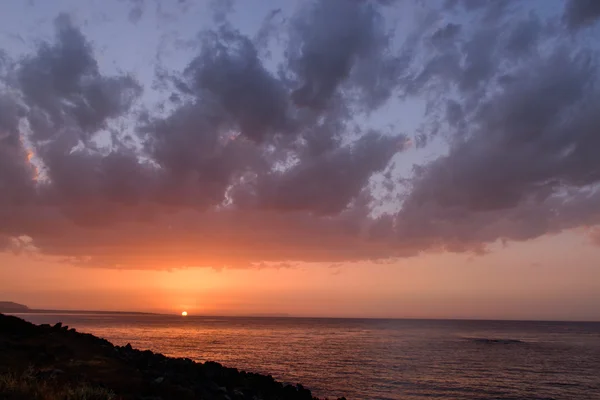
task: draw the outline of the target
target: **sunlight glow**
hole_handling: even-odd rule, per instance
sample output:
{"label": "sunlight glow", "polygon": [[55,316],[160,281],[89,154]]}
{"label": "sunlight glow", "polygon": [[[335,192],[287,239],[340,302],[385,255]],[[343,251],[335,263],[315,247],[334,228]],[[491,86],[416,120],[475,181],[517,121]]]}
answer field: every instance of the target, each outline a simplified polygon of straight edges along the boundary
{"label": "sunlight glow", "polygon": [[33,151],[31,150],[27,150],[27,160],[28,162],[34,170],[34,174],[33,179],[37,182],[39,178],[39,171],[38,167],[33,161],[35,155]]}
{"label": "sunlight glow", "polygon": [[188,315],[187,311],[184,311],[180,314],[185,317],[186,316]]}

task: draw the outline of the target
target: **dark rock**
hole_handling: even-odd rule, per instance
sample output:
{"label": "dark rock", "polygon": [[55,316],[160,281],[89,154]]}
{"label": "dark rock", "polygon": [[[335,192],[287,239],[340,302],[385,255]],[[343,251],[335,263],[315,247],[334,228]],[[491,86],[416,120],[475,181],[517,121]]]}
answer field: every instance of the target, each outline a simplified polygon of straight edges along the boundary
{"label": "dark rock", "polygon": [[53,327],[54,329],[58,329],[57,330],[62,328],[62,322],[57,322]]}
{"label": "dark rock", "polygon": [[189,388],[181,386],[173,386],[169,392],[169,398],[176,399],[187,400],[191,400],[195,399],[195,395],[194,391]]}
{"label": "dark rock", "polygon": [[16,335],[21,338],[25,336],[29,337],[35,335],[39,333],[39,328],[36,326],[17,317],[13,316],[6,316],[0,313],[0,335]]}
{"label": "dark rock", "polygon": [[36,378],[41,379],[54,379],[66,373],[62,370],[58,369],[49,369],[47,370],[41,370],[36,372],[35,374]]}
{"label": "dark rock", "polygon": [[19,373],[31,366],[38,369],[42,366],[46,368],[37,372],[39,377],[73,385],[90,382],[95,386],[101,385],[115,393],[115,398],[122,400],[167,400],[172,399],[191,400],[196,399],[255,400],[314,400],[309,390],[300,385],[283,385],[272,377],[226,367],[216,362],[197,363],[188,358],[171,358],[148,350],[142,351],[133,348],[130,343],[122,347],[114,346],[108,341],[64,327],[60,323],[53,326],[37,326],[15,317],[0,315],[0,369],[11,369]]}
{"label": "dark rock", "polygon": [[226,387],[218,387],[218,392],[225,393],[225,394],[229,392],[228,391]]}
{"label": "dark rock", "polygon": [[36,359],[37,363],[42,364],[48,364],[53,363],[56,359],[56,357],[52,354],[51,354],[44,352],[40,352],[39,354],[38,352]]}
{"label": "dark rock", "polygon": [[50,351],[58,358],[64,359],[67,358],[72,358],[75,354],[75,353],[72,348],[64,344],[59,345],[51,347]]}

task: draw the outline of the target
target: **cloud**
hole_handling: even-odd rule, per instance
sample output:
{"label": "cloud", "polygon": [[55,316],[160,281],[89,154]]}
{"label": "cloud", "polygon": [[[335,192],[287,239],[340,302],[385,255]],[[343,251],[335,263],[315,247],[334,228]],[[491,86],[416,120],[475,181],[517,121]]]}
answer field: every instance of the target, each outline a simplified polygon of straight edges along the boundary
{"label": "cloud", "polygon": [[222,27],[216,32],[210,32],[205,35],[201,54],[192,61],[186,69],[185,74],[189,77],[190,88],[197,98],[209,98],[220,106],[244,136],[255,141],[262,141],[267,136],[288,131],[287,120],[287,95],[285,86],[262,65],[256,48],[250,39],[227,27]]}
{"label": "cloud", "polygon": [[[136,24],[140,21],[150,6],[154,5],[154,12],[158,18],[158,22],[162,24],[163,23],[173,22],[176,18],[176,14],[188,13],[192,2],[189,0],[180,0],[174,1],[164,8],[164,4],[159,0],[118,0],[127,3],[129,6],[128,18],[131,23]],[[215,16],[226,14],[219,14],[217,10],[225,10],[229,7],[225,4],[231,4],[233,0],[222,0],[223,6],[221,6],[217,1],[210,5],[215,8]]]}
{"label": "cloud", "polygon": [[[290,94],[296,106],[323,109],[341,86],[359,91],[359,101],[366,105],[378,105],[390,96],[399,68],[403,67],[389,52],[389,37],[385,30],[383,17],[376,5],[370,2],[356,2],[344,0],[309,2],[292,21],[287,64],[288,71],[292,73],[298,87]],[[364,100],[373,98],[368,102]]]}
{"label": "cloud", "polygon": [[[388,260],[429,251],[486,252],[489,244],[499,240],[525,240],[585,225],[600,224],[599,100],[597,48],[585,42],[572,46],[571,22],[566,27],[512,2],[448,2],[442,9],[429,5],[422,22],[400,34],[391,29],[385,7],[402,7],[394,1],[321,0],[302,4],[292,16],[270,26],[271,15],[257,36],[244,33],[228,21],[233,2],[217,13],[215,28],[200,32],[197,49],[180,70],[164,71],[159,78],[166,106],[157,111],[146,103],[147,83],[130,74],[101,69],[93,42],[65,13],[55,19],[55,37],[16,62],[3,62],[0,97],[0,245],[7,250],[35,250],[36,254],[79,265],[117,268],[238,267],[305,262],[333,263]],[[410,118],[397,100],[427,103],[420,132],[380,131],[370,124],[381,113],[400,111],[400,118]],[[402,177],[395,163],[408,155],[412,135],[421,146],[433,146],[437,157],[418,160],[411,178]],[[441,136],[448,150],[440,149],[422,137]],[[275,32],[283,38],[272,48],[267,37]],[[144,2],[134,1],[131,6],[140,7],[133,22],[142,16]],[[282,54],[270,59],[264,55],[278,51]]]}
{"label": "cloud", "polygon": [[34,244],[47,255],[75,264],[113,268],[144,268],[217,267],[250,267],[254,264],[292,262],[338,262],[378,258],[380,253],[392,251],[395,255],[396,250],[382,243],[368,241],[352,229],[357,222],[349,214],[328,219],[314,218],[304,212],[241,212],[237,211],[201,212],[187,210],[171,213],[161,213],[146,221],[134,219],[129,215],[121,222],[112,225],[110,229],[104,228],[91,229],[74,224],[67,219],[60,222],[61,230],[55,233],[39,232]]}
{"label": "cloud", "polygon": [[564,9],[563,20],[570,29],[575,30],[587,27],[593,25],[600,17],[600,5],[597,1],[591,0],[569,0],[566,4]]}
{"label": "cloud", "polygon": [[73,24],[69,16],[61,13],[55,20],[56,30],[56,40],[54,45],[42,44],[34,56],[22,60],[18,74],[19,85],[28,109],[34,140],[43,140],[67,127],[77,130],[84,140],[93,133],[104,127],[107,119],[116,117],[127,111],[135,98],[139,95],[141,88],[133,78],[126,76],[108,77],[99,75],[97,63],[93,56],[90,44]]}
{"label": "cloud", "polygon": [[491,209],[515,206],[525,195],[543,195],[547,189],[562,184],[575,185],[592,183],[599,177],[591,172],[599,168],[584,148],[593,146],[598,139],[593,127],[596,111],[591,100],[598,95],[593,88],[598,70],[586,54],[569,55],[565,49],[553,55],[512,74],[514,81],[500,89],[496,95],[488,101],[482,102],[470,121],[475,128],[469,138],[453,147],[448,155],[429,165],[412,193],[415,198],[422,196],[435,198],[441,203],[452,205],[466,205],[472,208]]}
{"label": "cloud", "polygon": [[276,210],[307,210],[320,214],[336,214],[344,210],[351,201],[356,198],[365,187],[369,179],[374,173],[382,171],[389,163],[391,159],[401,148],[402,143],[397,137],[385,136],[371,132],[358,140],[355,144],[324,153],[319,156],[299,163],[283,173],[274,173],[267,177],[259,186],[260,201],[263,207]]}
{"label": "cloud", "polygon": [[144,1],[142,0],[131,0],[132,4],[132,7],[129,13],[129,19],[132,23],[136,23],[142,18],[144,10],[143,11]]}
{"label": "cloud", "polygon": [[600,246],[600,229],[596,227],[589,232],[590,239],[592,243],[598,246]]}
{"label": "cloud", "polygon": [[[484,77],[485,87],[474,95],[461,72],[471,70],[470,62],[445,67],[435,72],[456,80],[462,93],[458,100],[448,100],[446,114],[448,125],[456,130],[448,153],[419,169],[396,221],[402,241],[419,240],[423,247],[445,245],[452,241],[477,246],[499,239],[523,240],[578,226],[584,222],[580,213],[573,212],[577,204],[592,224],[598,221],[598,208],[589,203],[590,198],[597,199],[596,188],[600,179],[600,165],[591,152],[600,139],[597,100],[600,95],[597,84],[600,71],[594,50],[582,48],[574,49],[562,44],[560,37],[546,32],[537,17],[531,17],[515,24],[505,38],[480,37],[484,40],[477,46],[464,48],[464,53],[476,60],[485,60],[477,72],[467,74],[470,83],[475,84],[475,79]],[[555,41],[549,50],[543,49],[539,40]]]}

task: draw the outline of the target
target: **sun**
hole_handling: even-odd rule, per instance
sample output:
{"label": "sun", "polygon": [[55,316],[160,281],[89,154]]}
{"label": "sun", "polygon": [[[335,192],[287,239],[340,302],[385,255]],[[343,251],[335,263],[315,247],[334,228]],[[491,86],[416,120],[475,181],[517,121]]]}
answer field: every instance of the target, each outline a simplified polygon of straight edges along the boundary
{"label": "sun", "polygon": [[187,311],[184,311],[180,314],[185,317],[186,316],[188,315]]}

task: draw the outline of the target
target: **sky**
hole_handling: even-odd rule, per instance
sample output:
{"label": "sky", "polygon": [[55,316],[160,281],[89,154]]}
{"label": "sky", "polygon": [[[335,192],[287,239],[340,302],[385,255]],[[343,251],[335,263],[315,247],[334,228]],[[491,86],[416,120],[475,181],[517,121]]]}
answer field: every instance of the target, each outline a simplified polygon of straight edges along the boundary
{"label": "sky", "polygon": [[277,315],[339,317],[600,320],[600,48],[600,2],[592,0],[441,0],[437,1],[377,0],[244,1],[174,0],[7,0],[0,2],[0,300],[19,302],[35,308],[150,311],[212,315]]}

